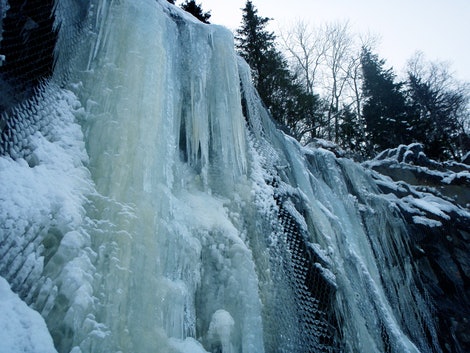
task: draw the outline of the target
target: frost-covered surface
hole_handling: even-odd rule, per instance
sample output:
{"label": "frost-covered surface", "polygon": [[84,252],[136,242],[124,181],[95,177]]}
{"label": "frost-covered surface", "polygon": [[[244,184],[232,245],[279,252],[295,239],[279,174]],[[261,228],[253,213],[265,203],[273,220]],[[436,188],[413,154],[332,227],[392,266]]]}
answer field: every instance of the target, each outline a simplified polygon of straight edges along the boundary
{"label": "frost-covered surface", "polygon": [[305,146],[312,149],[319,148],[320,148],[333,152],[336,156],[341,157],[345,156],[346,153],[335,143],[331,141],[325,140],[326,139],[315,138]]}
{"label": "frost-covered surface", "polygon": [[2,353],[16,353],[20,352],[27,353],[56,353],[52,340],[43,318],[36,312],[27,306],[16,294],[12,292],[7,281],[0,276],[0,348]]}
{"label": "frost-covered surface", "polygon": [[[0,273],[22,299],[43,316],[58,352],[157,352],[202,353],[332,351],[357,352],[440,352],[431,311],[410,255],[410,238],[397,206],[410,209],[417,224],[437,225],[454,207],[441,202],[432,194],[407,193],[398,198],[401,186],[346,159],[338,159],[324,140],[314,148],[302,146],[276,129],[252,85],[249,67],[234,54],[232,33],[222,27],[202,24],[164,0],[136,0],[78,2],[66,0],[57,2],[56,25],[59,31],[56,72],[32,99],[21,104],[8,118],[9,134],[3,143],[5,156],[0,157],[0,255]],[[381,184],[398,191],[381,195]]]}

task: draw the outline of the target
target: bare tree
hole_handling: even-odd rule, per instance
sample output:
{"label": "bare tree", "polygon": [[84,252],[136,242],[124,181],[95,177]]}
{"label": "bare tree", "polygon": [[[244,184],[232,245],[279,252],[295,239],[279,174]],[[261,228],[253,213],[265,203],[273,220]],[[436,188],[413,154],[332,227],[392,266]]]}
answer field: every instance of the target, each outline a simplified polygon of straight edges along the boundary
{"label": "bare tree", "polygon": [[325,55],[328,50],[329,44],[325,35],[323,35],[323,27],[316,28],[301,19],[286,31],[282,31],[280,36],[284,50],[288,53],[288,57],[292,68],[295,73],[304,84],[308,93],[313,93],[316,82],[318,72],[325,60]]}
{"label": "bare tree", "polygon": [[[281,31],[281,38],[284,49],[288,54],[290,64],[293,70],[304,84],[308,92],[315,92],[320,94],[326,103],[325,121],[323,125],[324,137],[338,142],[340,119],[340,109],[346,99],[345,90],[352,87],[349,81],[354,77],[358,78],[358,71],[352,72],[357,66],[358,51],[354,50],[355,37],[351,32],[348,21],[330,23],[315,27],[304,21],[298,21],[286,31]],[[356,54],[356,60],[353,60],[354,54]],[[347,104],[351,104],[351,98]]]}
{"label": "bare tree", "polygon": [[329,92],[329,106],[327,114],[327,119],[329,127],[328,138],[333,139],[338,143],[339,133],[339,122],[340,102],[348,81],[351,76],[350,72],[351,68],[351,57],[353,54],[353,36],[350,31],[349,22],[338,22],[330,23],[325,26],[325,36],[329,46],[325,56],[326,71],[330,73],[324,78],[323,82],[326,86],[325,87]]}
{"label": "bare tree", "polygon": [[[362,91],[362,69],[360,60],[362,47],[374,48],[378,41],[378,37],[369,33],[363,35],[359,35],[353,32],[348,21],[333,22],[315,26],[307,22],[300,20],[281,31],[281,43],[287,55],[291,69],[305,86],[308,92],[315,92],[321,96],[325,108],[321,121],[321,128],[317,129],[320,137],[329,139],[347,147],[353,145],[359,149],[357,141],[365,141],[365,132],[362,111],[363,98]],[[354,143],[346,140],[354,134]],[[344,136],[346,130],[350,133],[354,129],[354,133]]]}

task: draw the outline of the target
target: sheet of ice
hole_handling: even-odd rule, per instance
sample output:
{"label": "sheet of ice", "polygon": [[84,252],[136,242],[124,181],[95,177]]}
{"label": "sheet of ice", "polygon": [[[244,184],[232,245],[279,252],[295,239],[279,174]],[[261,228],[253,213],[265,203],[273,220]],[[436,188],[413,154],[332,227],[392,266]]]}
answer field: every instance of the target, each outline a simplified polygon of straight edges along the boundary
{"label": "sheet of ice", "polygon": [[[165,1],[95,1],[88,23],[92,33],[85,33],[75,51],[73,80],[68,83],[80,99],[85,109],[81,122],[86,135],[86,145],[89,156],[89,167],[97,192],[90,196],[87,214],[90,218],[83,227],[89,238],[90,254],[95,254],[90,263],[80,255],[63,268],[62,274],[71,279],[70,293],[82,304],[65,316],[80,322],[87,311],[94,326],[74,329],[73,343],[83,351],[91,349],[105,351],[163,351],[170,345],[191,345],[191,336],[206,342],[212,313],[219,307],[230,311],[238,324],[232,344],[235,350],[263,352],[261,306],[253,255],[246,242],[247,230],[243,228],[242,204],[248,204],[251,196],[247,174],[248,165],[245,120],[242,113],[238,71],[231,32],[221,27],[204,25]],[[70,239],[64,237],[64,252]],[[91,291],[88,283],[93,272]]]}
{"label": "sheet of ice", "polygon": [[462,172],[452,173],[450,175],[446,176],[442,179],[442,182],[449,184],[451,184],[455,182],[456,180],[469,182],[470,180],[470,172],[468,171],[460,171]]}

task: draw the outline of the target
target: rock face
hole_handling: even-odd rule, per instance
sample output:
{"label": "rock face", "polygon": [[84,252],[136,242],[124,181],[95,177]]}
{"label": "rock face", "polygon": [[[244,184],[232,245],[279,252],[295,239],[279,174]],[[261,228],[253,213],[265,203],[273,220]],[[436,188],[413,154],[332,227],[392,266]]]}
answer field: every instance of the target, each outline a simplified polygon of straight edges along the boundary
{"label": "rock face", "polygon": [[39,83],[52,74],[54,61],[53,52],[56,41],[56,33],[53,29],[54,18],[53,14],[54,0],[27,0],[25,1],[11,1],[6,4],[0,3],[0,31],[1,51],[2,57],[0,61],[0,87],[2,91],[0,98],[0,112],[7,111],[24,100],[32,96]]}
{"label": "rock face", "polygon": [[418,143],[408,146],[401,146],[395,149],[385,151],[372,161],[363,164],[382,175],[374,175],[383,192],[396,199],[396,204],[401,210],[408,224],[413,246],[413,252],[422,282],[434,305],[435,314],[438,320],[441,346],[445,352],[470,352],[470,215],[469,211],[470,197],[470,166],[462,163],[450,162],[439,163],[427,158]]}

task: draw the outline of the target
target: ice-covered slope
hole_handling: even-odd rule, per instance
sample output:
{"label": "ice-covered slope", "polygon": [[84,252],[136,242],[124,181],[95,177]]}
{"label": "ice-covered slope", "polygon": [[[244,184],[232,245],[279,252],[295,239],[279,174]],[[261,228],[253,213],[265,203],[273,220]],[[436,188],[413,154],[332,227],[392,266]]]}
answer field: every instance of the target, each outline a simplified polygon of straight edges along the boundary
{"label": "ice-covered slope", "polygon": [[219,26],[205,25],[163,0],[81,1],[56,1],[54,28],[58,30],[55,47],[55,70],[35,87],[34,95],[3,112],[0,145],[0,273],[23,300],[43,316],[58,352],[254,352],[441,352],[432,309],[411,254],[408,230],[397,206],[381,193],[371,173],[348,159],[339,159],[324,149],[305,148],[276,129],[252,86],[249,67],[234,54],[232,33]]}

